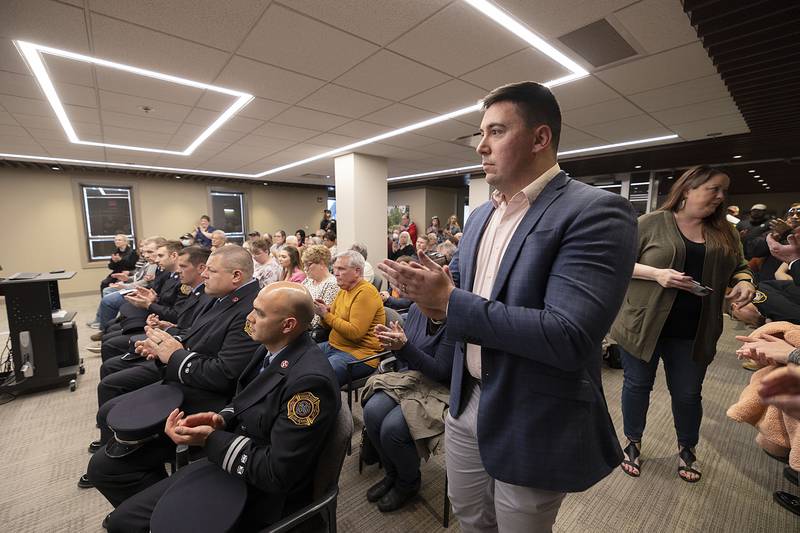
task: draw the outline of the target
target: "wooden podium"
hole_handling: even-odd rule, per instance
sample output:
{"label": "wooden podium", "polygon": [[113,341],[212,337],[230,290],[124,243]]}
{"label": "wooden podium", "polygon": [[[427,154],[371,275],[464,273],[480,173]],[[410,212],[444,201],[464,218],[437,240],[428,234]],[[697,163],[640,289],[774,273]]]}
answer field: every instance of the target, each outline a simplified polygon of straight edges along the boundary
{"label": "wooden podium", "polygon": [[57,281],[73,278],[76,272],[56,273],[17,273],[9,278],[0,280],[0,295],[5,297],[5,301],[13,356],[13,379],[9,377],[0,388],[0,392],[21,393],[69,384],[72,391],[77,385],[77,373],[83,373],[83,366],[79,356],[77,341],[77,329],[74,319],[76,312],[62,311]]}

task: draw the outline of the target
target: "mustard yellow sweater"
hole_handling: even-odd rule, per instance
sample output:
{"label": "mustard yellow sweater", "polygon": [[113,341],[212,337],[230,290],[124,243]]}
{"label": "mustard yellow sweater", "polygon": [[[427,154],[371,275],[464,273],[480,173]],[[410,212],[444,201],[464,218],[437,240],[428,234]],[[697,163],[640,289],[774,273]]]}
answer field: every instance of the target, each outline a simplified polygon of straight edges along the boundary
{"label": "mustard yellow sweater", "polygon": [[[330,345],[337,349],[348,353],[359,359],[373,355],[381,351],[380,343],[373,330],[376,324],[385,324],[385,313],[382,300],[376,288],[370,283],[362,279],[350,290],[340,290],[336,297],[331,305],[330,312],[323,317],[324,324],[331,329],[329,340]],[[368,362],[369,366],[377,367],[378,360]]]}

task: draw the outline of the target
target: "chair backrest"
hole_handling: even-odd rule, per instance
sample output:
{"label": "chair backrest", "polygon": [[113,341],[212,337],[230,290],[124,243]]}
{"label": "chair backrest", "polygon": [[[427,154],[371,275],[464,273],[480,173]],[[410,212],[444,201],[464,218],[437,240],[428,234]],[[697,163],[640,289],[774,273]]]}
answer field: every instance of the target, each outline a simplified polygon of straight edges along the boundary
{"label": "chair backrest", "polygon": [[373,278],[372,283],[379,292],[381,291],[383,280],[381,277],[376,274],[375,274]]}
{"label": "chair backrest", "polygon": [[384,306],[384,308],[386,319],[385,326],[390,327],[391,322],[398,322],[402,328],[404,324],[404,318],[395,310]]}
{"label": "chair backrest", "polygon": [[351,440],[354,426],[352,414],[346,402],[342,402],[336,421],[325,446],[320,454],[314,480],[313,495],[314,500],[321,498],[333,488],[337,486],[348,446]]}

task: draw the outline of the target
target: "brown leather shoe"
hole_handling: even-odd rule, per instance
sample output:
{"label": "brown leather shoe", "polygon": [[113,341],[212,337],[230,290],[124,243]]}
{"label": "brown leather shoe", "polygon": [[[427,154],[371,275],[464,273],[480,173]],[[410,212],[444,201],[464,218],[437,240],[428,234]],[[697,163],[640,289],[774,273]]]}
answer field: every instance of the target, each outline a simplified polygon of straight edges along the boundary
{"label": "brown leather shoe", "polygon": [[103,337],[103,332],[101,331],[99,331],[91,335],[90,339],[93,341],[101,341]]}

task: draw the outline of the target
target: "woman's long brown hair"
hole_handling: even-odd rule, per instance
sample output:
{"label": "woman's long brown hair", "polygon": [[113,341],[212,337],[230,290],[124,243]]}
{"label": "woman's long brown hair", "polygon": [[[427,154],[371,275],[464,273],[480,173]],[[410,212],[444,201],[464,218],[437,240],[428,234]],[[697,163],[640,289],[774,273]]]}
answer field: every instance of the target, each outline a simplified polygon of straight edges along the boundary
{"label": "woman's long brown hair", "polygon": [[[702,165],[690,168],[672,185],[666,201],[658,210],[677,212],[681,207],[685,192],[691,189],[696,189],[713,177],[721,174],[727,176],[726,172],[714,167]],[[739,240],[731,223],[727,221],[725,201],[715,209],[712,214],[703,219],[704,232],[707,239],[724,248],[730,253],[737,255],[742,254]]]}

